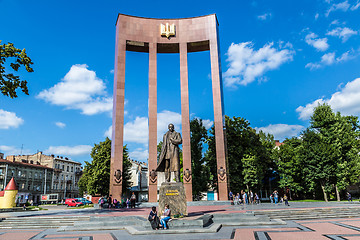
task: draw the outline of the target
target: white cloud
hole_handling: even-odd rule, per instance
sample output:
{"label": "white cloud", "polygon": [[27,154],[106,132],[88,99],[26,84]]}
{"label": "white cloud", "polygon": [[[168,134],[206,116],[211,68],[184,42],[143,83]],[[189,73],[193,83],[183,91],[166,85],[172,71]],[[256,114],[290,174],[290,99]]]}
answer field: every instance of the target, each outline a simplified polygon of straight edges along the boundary
{"label": "white cloud", "polygon": [[133,142],[137,143],[146,144],[148,143],[148,118],[146,117],[136,117],[134,121],[130,122],[127,122],[124,126],[124,141],[127,142]]}
{"label": "white cloud", "polygon": [[286,138],[290,138],[294,136],[297,136],[301,131],[305,129],[305,127],[300,125],[296,125],[278,124],[271,124],[265,127],[255,128],[258,131],[263,131],[264,133],[268,133],[274,135],[274,138],[279,140],[281,141],[285,139]]}
{"label": "white cloud", "polygon": [[146,149],[140,148],[138,148],[133,151],[129,152],[129,157],[132,159],[140,161],[147,161],[148,159],[149,153],[148,155],[148,150]]}
{"label": "white cloud", "polygon": [[0,145],[0,152],[4,153],[6,156],[9,155],[14,155],[27,154],[31,154],[31,151],[27,149],[22,149],[18,147],[12,146]]}
{"label": "white cloud", "polygon": [[290,44],[285,44],[285,46],[281,43],[278,50],[273,47],[273,43],[266,44],[261,48],[259,50],[255,50],[252,42],[245,42],[237,44],[232,43],[227,52],[228,59],[225,61],[229,62],[229,69],[224,73],[225,81],[225,85],[229,87],[234,87],[237,85],[246,85],[252,82],[257,78],[261,78],[268,71],[276,69],[281,65],[287,62],[292,60],[295,53]]}
{"label": "white cloud", "polygon": [[310,33],[306,35],[305,40],[307,44],[315,48],[319,51],[323,51],[327,50],[329,46],[327,42],[328,39],[326,38],[318,38],[318,36],[314,33]]}
{"label": "white cloud", "polygon": [[109,137],[107,138],[112,139],[112,125],[105,131],[104,136],[105,137]]}
{"label": "white cloud", "polygon": [[333,20],[330,24],[331,25],[336,25],[340,24],[339,21],[340,20],[335,19],[337,20]]}
{"label": "white cloud", "polygon": [[2,109],[0,109],[0,129],[3,129],[16,128],[18,127],[25,122],[24,121],[22,118],[15,116],[17,115],[13,112],[9,112]]}
{"label": "white cloud", "polygon": [[347,61],[356,57],[357,53],[354,52],[356,51],[351,50],[344,53],[339,57],[336,58],[335,56],[335,52],[328,53],[323,55],[320,62],[314,63],[309,63],[304,67],[306,68],[310,68],[310,70],[314,70],[320,68],[324,66],[328,66],[337,63],[335,64],[340,63],[346,61]]}
{"label": "white cloud", "polygon": [[88,145],[79,145],[75,146],[51,146],[46,150],[43,152],[46,154],[51,154],[68,156],[72,156],[89,155],[92,149],[92,146]]}
{"label": "white cloud", "polygon": [[351,36],[359,34],[358,33],[358,32],[346,27],[342,28],[341,27],[337,27],[331,31],[327,32],[326,35],[335,36],[336,36],[342,39],[342,42],[346,42]]}
{"label": "white cloud", "polygon": [[[131,142],[143,144],[148,144],[148,117],[141,117],[137,116],[133,121],[127,122],[124,126],[124,142]],[[165,110],[157,114],[157,142],[161,141],[164,133],[168,130],[168,124],[172,122],[175,126],[175,130],[179,132],[181,131],[181,114],[171,111]],[[112,125],[105,131],[104,136],[111,138],[112,136]]]}
{"label": "white cloud", "polygon": [[357,0],[356,4],[351,7],[352,12],[353,11],[357,10],[360,6],[360,0]]}
{"label": "white cloud", "polygon": [[328,17],[331,12],[336,11],[341,11],[346,12],[350,7],[350,5],[347,0],[346,1],[336,4],[332,4],[330,8],[329,8],[325,14],[326,17]]}
{"label": "white cloud", "polygon": [[299,106],[296,110],[296,112],[299,112],[299,119],[300,119],[304,120],[309,119],[313,112],[313,109],[320,104],[323,104],[324,102],[324,100],[322,99],[318,99],[313,102],[308,104],[304,107],[303,106]]}
{"label": "white cloud", "polygon": [[316,21],[319,17],[319,13],[316,13],[315,15],[315,19]]}
{"label": "white cloud", "polygon": [[114,69],[110,70],[110,73],[113,74],[114,74]]}
{"label": "white cloud", "polygon": [[168,124],[173,123],[175,127],[175,131],[180,132],[181,132],[181,115],[182,114],[165,110],[159,113],[158,112],[157,126],[157,130],[158,142],[163,140],[163,137],[164,133],[168,131]]}
{"label": "white cloud", "polygon": [[265,13],[265,14],[257,16],[258,19],[261,20],[265,21],[266,20],[271,18],[272,17],[272,13]]}
{"label": "white cloud", "polygon": [[[137,116],[133,121],[127,122],[124,126],[124,142],[129,142],[147,145],[149,140],[148,133],[148,117],[141,117]],[[163,136],[166,131],[168,131],[168,124],[173,123],[177,132],[182,132],[181,121],[181,114],[171,111],[165,110],[157,114],[157,142],[162,141]],[[104,136],[107,137],[112,138],[112,125],[104,132]],[[207,119],[203,119],[204,126],[208,129],[213,125],[212,121]]]}
{"label": "white cloud", "polygon": [[112,112],[112,98],[107,96],[105,83],[97,77],[95,71],[89,70],[87,65],[83,64],[84,65],[73,65],[70,70],[60,82],[48,89],[41,91],[37,96],[37,97],[55,105],[64,106],[68,109],[76,109],[81,110],[82,114],[89,115],[105,112]]}
{"label": "white cloud", "polygon": [[213,125],[213,121],[209,120],[210,119],[205,119],[203,120],[202,121],[204,126],[207,130],[211,128]]}
{"label": "white cloud", "polygon": [[66,126],[66,124],[62,122],[57,122],[54,124],[60,128],[65,128]]}
{"label": "white cloud", "polygon": [[326,99],[322,98],[318,99],[313,102],[308,104],[304,107],[300,105],[296,110],[299,114],[299,118],[304,120],[309,119],[313,112],[314,107],[315,107],[320,103],[326,103],[330,105],[334,111],[339,111],[345,115],[360,115],[360,78],[359,78],[347,83],[341,90],[336,92],[332,95],[330,99]]}

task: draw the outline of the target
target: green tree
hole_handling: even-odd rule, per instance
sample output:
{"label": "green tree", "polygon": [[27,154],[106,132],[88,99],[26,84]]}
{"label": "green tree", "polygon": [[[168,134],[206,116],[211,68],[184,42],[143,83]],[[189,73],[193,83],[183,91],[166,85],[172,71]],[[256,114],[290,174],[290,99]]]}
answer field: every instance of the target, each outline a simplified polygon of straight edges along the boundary
{"label": "green tree", "polygon": [[304,190],[303,167],[303,162],[299,152],[302,145],[302,140],[296,137],[285,140],[283,145],[280,146],[276,160],[277,169],[280,176],[279,185],[280,188],[285,188],[287,187],[298,195]]}
{"label": "green tree", "polygon": [[2,44],[0,39],[0,88],[2,94],[11,98],[16,98],[17,96],[16,90],[19,88],[26,94],[28,95],[28,89],[26,80],[20,80],[20,77],[15,75],[7,70],[6,71],[5,65],[6,67],[6,61],[11,58],[15,61],[10,63],[11,71],[17,72],[21,66],[24,66],[27,72],[33,72],[31,66],[33,63],[31,59],[27,55],[25,49],[21,50],[15,47],[14,47],[13,43]]}
{"label": "green tree", "polygon": [[190,121],[190,125],[191,139],[190,138],[191,146],[191,150],[192,172],[192,180],[193,200],[198,200],[202,198],[202,192],[206,192],[208,189],[208,180],[210,176],[208,168],[205,164],[205,160],[203,154],[203,146],[207,137],[207,131],[201,119],[196,118]]}
{"label": "green tree", "polygon": [[322,135],[315,131],[308,128],[303,134],[303,145],[301,149],[301,155],[305,164],[303,164],[303,173],[305,177],[305,181],[307,186],[307,191],[315,191],[319,183],[323,194],[324,200],[328,202],[328,194],[331,190],[332,187],[331,182],[332,179],[335,175],[335,170],[334,157],[333,155],[334,151],[333,146],[327,143],[325,138]]}
{"label": "green tree", "polygon": [[[273,155],[272,150],[274,143],[272,135],[267,135],[263,133],[257,134],[255,129],[251,128],[249,123],[245,118],[235,117],[231,118],[225,115],[226,135],[227,143],[228,165],[227,172],[230,184],[230,189],[234,192],[238,192],[246,187],[244,180],[244,175],[246,175],[248,183],[252,188],[259,189],[262,183],[262,179],[269,167],[273,165]],[[207,140],[208,145],[208,149],[205,155],[206,163],[210,170],[210,183],[214,188],[217,183],[217,173],[216,150],[215,145],[214,126],[210,130],[210,134]],[[254,175],[254,169],[256,169],[256,174]],[[247,161],[251,160],[251,164]]]}
{"label": "green tree", "polygon": [[[107,137],[104,142],[100,142],[99,144],[95,144],[91,152],[92,162],[85,162],[83,174],[79,181],[79,187],[81,192],[86,192],[92,195],[96,194],[107,195],[109,194],[110,176],[111,147],[111,140]],[[131,164],[129,160],[127,147],[125,145],[123,148],[123,161],[122,190],[124,194],[131,185],[130,178],[131,180],[131,171],[130,173]]]}
{"label": "green tree", "polygon": [[241,159],[243,167],[243,172],[242,170],[243,177],[243,181],[246,186],[248,192],[251,188],[257,187],[262,178],[261,173],[261,172],[258,165],[258,161],[254,155],[249,154],[245,154],[243,158]]}
{"label": "green tree", "polygon": [[328,104],[319,105],[314,110],[314,112],[311,118],[311,128],[316,130],[327,145],[329,150],[328,155],[331,159],[335,169],[333,175],[331,175],[329,180],[334,187],[338,201],[340,201],[340,196],[339,191],[345,189],[348,185],[353,184],[358,181],[359,173],[359,154],[358,156],[359,148],[359,131],[358,118],[353,116],[342,116],[339,112],[335,114]]}

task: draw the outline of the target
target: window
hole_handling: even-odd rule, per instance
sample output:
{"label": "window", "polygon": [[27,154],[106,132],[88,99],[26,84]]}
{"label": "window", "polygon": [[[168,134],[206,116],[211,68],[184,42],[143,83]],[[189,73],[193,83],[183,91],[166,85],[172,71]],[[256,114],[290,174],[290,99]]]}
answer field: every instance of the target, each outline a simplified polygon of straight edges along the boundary
{"label": "window", "polygon": [[20,169],[18,172],[18,177],[22,177],[21,176],[22,173]]}
{"label": "window", "polygon": [[21,185],[21,189],[25,189],[25,183],[22,183]]}
{"label": "window", "polygon": [[38,177],[38,173],[35,172],[34,174],[34,178],[37,179]]}
{"label": "window", "polygon": [[39,178],[42,179],[42,173],[39,173]]}
{"label": "window", "polygon": [[71,172],[73,172],[73,167],[71,167]]}
{"label": "window", "polygon": [[62,165],[62,170],[64,170],[64,165]]}
{"label": "window", "polygon": [[15,171],[13,170],[11,170],[11,176],[13,177],[15,175]]}
{"label": "window", "polygon": [[29,182],[27,189],[30,190],[31,188],[31,184]]}
{"label": "window", "polygon": [[22,178],[26,178],[26,171],[23,171],[21,175]]}
{"label": "window", "polygon": [[69,172],[69,166],[67,166],[67,172]]}
{"label": "window", "polygon": [[32,172],[29,172],[29,176],[28,174],[29,178],[32,178]]}

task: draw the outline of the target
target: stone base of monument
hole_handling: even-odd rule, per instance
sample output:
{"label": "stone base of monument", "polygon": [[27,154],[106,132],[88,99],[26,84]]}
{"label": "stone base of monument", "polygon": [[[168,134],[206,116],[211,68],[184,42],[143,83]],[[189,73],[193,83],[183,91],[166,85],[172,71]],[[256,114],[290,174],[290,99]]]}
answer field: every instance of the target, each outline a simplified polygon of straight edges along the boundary
{"label": "stone base of monument", "polygon": [[171,215],[172,217],[177,216],[186,216],[188,215],[187,210],[187,204],[184,186],[182,182],[176,183],[168,183],[164,182],[166,183],[162,183],[160,188],[159,195],[159,211],[158,209],[159,217],[163,213],[165,204],[168,204],[171,211]]}

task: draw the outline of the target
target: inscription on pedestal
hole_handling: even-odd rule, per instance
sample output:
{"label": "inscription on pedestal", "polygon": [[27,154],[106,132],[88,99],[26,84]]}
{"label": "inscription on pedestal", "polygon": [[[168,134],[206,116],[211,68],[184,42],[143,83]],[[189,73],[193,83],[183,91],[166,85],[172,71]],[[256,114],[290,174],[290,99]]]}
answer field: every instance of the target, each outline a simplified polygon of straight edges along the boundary
{"label": "inscription on pedestal", "polygon": [[180,215],[187,216],[187,205],[185,191],[183,183],[179,182],[180,183],[162,183],[159,194],[159,213],[162,214],[164,209],[165,204],[168,204],[171,211],[172,216],[176,215]]}

